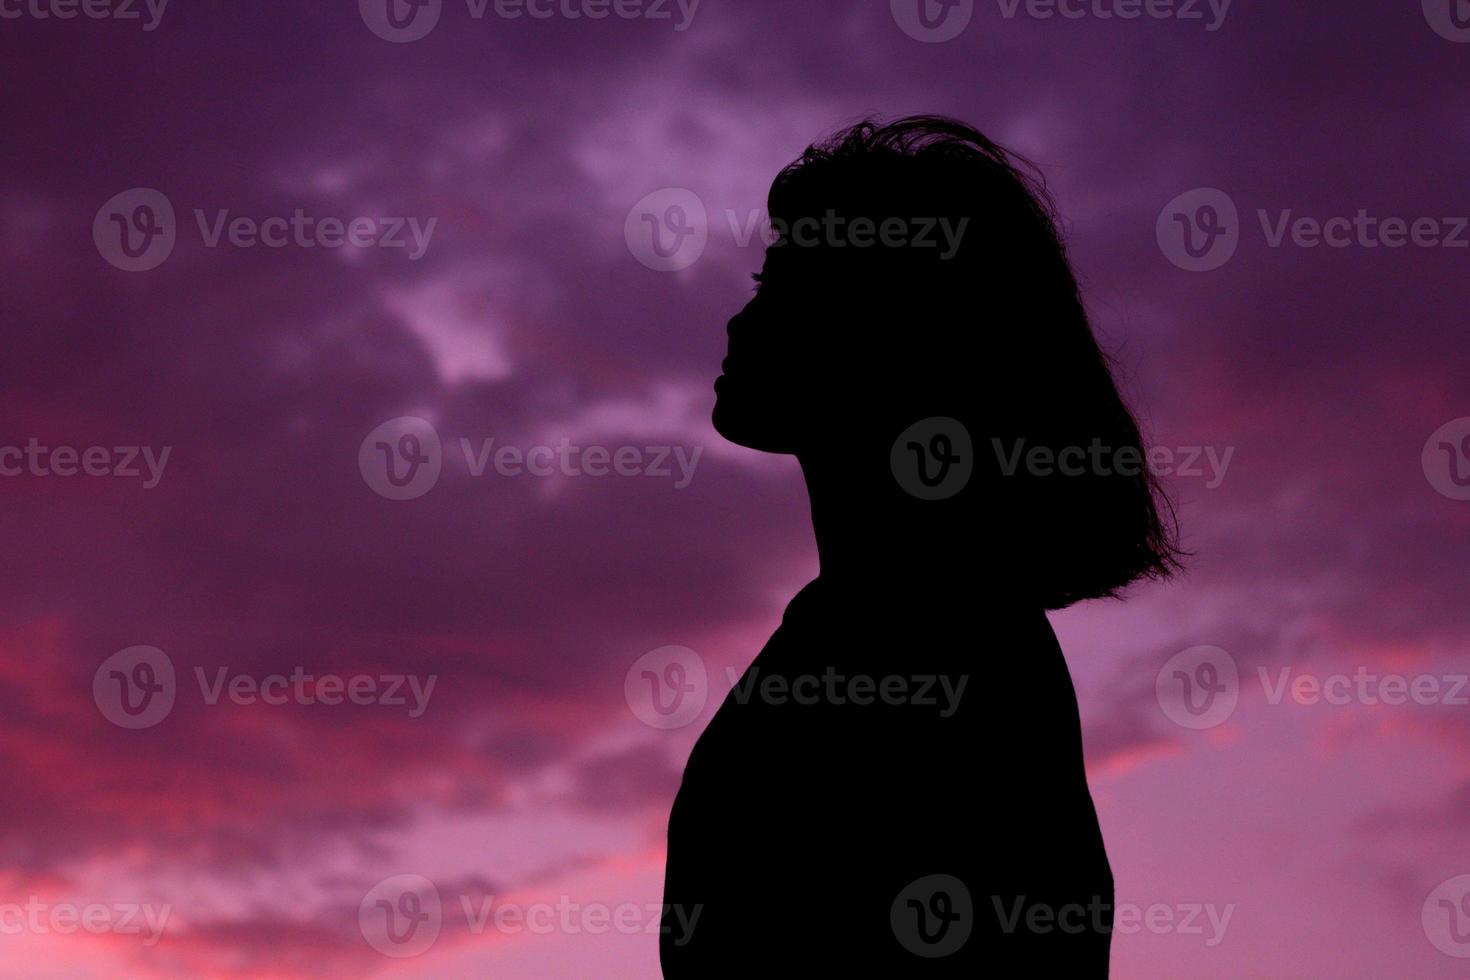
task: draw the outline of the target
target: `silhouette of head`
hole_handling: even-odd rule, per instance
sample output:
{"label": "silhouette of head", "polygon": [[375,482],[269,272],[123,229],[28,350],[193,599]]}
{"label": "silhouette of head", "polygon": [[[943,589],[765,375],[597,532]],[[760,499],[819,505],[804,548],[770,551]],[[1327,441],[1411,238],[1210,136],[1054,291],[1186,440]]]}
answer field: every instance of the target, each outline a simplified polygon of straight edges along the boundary
{"label": "silhouette of head", "polygon": [[[1147,466],[1137,423],[1118,392],[1108,361],[1096,342],[1058,232],[1052,203],[1035,169],[962,122],[922,115],[884,124],[864,121],[807,150],[776,177],[767,201],[773,231],[753,299],[728,323],[729,351],[716,387],[715,427],[732,443],[800,458],[816,501],[818,481],[876,521],[904,527],[904,535],[948,533],[966,552],[988,554],[1028,599],[1056,609],[1083,598],[1113,595],[1139,577],[1162,577],[1178,566],[1171,512]],[[964,488],[952,494],[918,494],[895,475],[895,455],[913,450],[916,465],[939,462],[960,440],[932,442],[933,418],[958,422],[973,454]],[[906,447],[900,438],[918,423],[922,434]]]}

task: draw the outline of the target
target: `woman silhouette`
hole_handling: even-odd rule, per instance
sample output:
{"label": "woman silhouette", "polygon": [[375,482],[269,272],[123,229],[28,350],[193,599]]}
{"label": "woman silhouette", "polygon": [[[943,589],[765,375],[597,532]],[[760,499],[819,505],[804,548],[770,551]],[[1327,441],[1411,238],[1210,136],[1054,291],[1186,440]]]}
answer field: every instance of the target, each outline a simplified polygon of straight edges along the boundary
{"label": "woman silhouette", "polygon": [[777,176],[768,199],[774,232],[753,299],[728,325],[729,345],[713,419],[721,435],[748,448],[797,456],[809,489],[821,574],[790,602],[781,625],[717,712],[692,752],[670,817],[666,879],[661,961],[666,978],[734,976],[977,976],[1106,977],[1114,885],[1085,776],[1078,711],[1070,676],[1045,613],[1083,599],[1114,595],[1137,578],[1165,576],[1178,565],[1171,515],[1147,469],[1138,427],[1092,334],[1044,187],[1010,154],[962,122],[919,116],[884,125],[862,123],[809,150]]}

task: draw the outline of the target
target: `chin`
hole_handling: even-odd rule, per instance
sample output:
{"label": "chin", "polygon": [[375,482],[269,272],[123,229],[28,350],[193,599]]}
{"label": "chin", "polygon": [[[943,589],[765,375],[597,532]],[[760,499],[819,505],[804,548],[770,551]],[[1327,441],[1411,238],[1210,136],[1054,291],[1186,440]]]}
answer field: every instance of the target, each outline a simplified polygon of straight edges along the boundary
{"label": "chin", "polygon": [[743,447],[768,453],[787,454],[794,452],[789,433],[769,413],[731,393],[727,384],[721,386],[712,415],[712,424],[717,433],[730,442]]}

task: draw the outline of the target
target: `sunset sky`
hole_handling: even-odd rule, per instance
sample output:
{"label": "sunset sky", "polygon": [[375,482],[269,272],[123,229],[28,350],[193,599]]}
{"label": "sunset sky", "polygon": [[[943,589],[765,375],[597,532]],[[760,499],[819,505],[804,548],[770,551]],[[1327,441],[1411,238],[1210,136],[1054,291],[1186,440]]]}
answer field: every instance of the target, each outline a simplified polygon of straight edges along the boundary
{"label": "sunset sky", "polygon": [[[1450,978],[1469,970],[1470,771],[1470,507],[1470,375],[1465,322],[1470,290],[1470,13],[1456,0],[1354,0],[1333,4],[1001,0],[918,9],[919,0],[435,1],[388,15],[385,0],[296,3],[124,3],[0,0],[0,543],[0,978],[309,977],[655,978],[666,815],[690,744],[817,564],[797,465],[725,444],[708,425],[727,319],[749,296],[769,180],[811,141],[869,115],[954,114],[1036,162],[1054,192],[1088,306],[1153,446],[1162,448],[1190,559],[1186,576],[1052,616],[1079,690],[1090,777],[1122,905],[1173,919],[1113,937],[1115,978]],[[624,684],[639,658],[670,645],[692,650],[708,671],[706,706],[680,728],[651,726]],[[390,955],[370,925],[378,898],[423,878],[439,897],[438,935],[414,956]],[[1237,670],[1226,716],[1189,728],[1164,692],[1177,654]],[[152,719],[118,712],[108,692],[164,659],[175,673]],[[557,449],[563,442],[625,460],[618,468],[496,466],[496,450]],[[372,470],[378,444],[421,447],[434,468],[404,492]],[[638,230],[679,204],[696,235],[668,262],[639,243]],[[571,909],[545,931],[485,924],[486,906]],[[1209,208],[1224,234],[1203,261],[1170,237]],[[321,677],[370,678],[379,697],[323,704]],[[1025,697],[989,687],[979,661],[966,698]],[[120,227],[153,243],[141,259],[121,251]],[[1392,698],[1390,677],[1417,680],[1426,697]],[[625,910],[624,928],[595,929],[595,909]]]}

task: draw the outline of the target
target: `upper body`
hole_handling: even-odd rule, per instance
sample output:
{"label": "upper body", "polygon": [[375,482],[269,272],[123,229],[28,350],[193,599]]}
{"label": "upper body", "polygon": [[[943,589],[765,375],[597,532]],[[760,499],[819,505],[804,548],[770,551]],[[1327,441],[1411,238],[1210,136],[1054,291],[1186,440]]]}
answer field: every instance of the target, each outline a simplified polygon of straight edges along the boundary
{"label": "upper body", "polygon": [[[1085,777],[1076,700],[1060,650],[1042,610],[992,609],[956,590],[837,585],[817,579],[792,601],[779,628],[724,701],[692,751],[670,818],[665,897],[695,928],[664,933],[661,954],[667,977],[706,977],[760,970],[781,976],[844,965],[892,968],[876,975],[943,975],[1024,952],[1038,962],[1022,934],[1006,942],[1005,923],[1016,922],[1016,905],[1111,902],[1112,880]],[[944,929],[925,882],[939,875],[961,882],[967,894],[948,897],[952,914],[967,917]],[[969,932],[960,948],[942,958],[923,955],[948,937]]]}
{"label": "upper body", "polygon": [[847,969],[883,976],[1032,974],[1043,968],[1070,978],[1106,977],[1112,879],[1086,783],[1075,692],[1045,613],[1085,599],[1115,597],[1134,580],[1167,576],[1178,555],[1165,500],[1143,462],[1142,436],[1090,326],[1044,186],[1008,152],[962,122],[916,116],[882,126],[864,122],[807,151],[777,176],[768,201],[774,231],[752,299],[728,324],[728,353],[715,388],[714,428],[735,445],[797,458],[809,492],[821,575],[790,604],[782,625],[714,716],[692,753],[670,818],[666,901],[673,909],[660,945],[666,977],[835,974]]}

